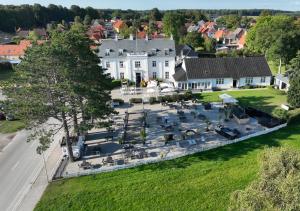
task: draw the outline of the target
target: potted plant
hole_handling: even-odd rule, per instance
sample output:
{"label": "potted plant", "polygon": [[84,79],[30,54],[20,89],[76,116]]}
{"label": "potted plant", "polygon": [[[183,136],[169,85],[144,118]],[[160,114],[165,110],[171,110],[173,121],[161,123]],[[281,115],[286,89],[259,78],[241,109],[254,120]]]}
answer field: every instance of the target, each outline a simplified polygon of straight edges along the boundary
{"label": "potted plant", "polygon": [[140,136],[142,140],[143,145],[147,144],[146,143],[146,132],[144,127],[140,132]]}

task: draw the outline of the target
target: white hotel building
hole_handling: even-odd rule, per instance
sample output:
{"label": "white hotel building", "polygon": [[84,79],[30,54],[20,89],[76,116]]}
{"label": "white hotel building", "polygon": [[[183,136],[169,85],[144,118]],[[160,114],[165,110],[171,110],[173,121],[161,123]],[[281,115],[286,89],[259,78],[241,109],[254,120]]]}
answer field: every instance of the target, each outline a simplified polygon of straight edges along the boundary
{"label": "white hotel building", "polygon": [[131,37],[130,39],[115,39],[103,40],[99,50],[99,55],[101,59],[101,66],[106,69],[106,73],[110,74],[113,79],[128,79],[135,82],[138,86],[142,80],[147,81],[151,79],[161,79],[165,81],[172,82],[175,80],[171,77],[175,74],[175,56],[176,58],[175,43],[173,39],[157,39],[151,40],[147,39],[138,39],[136,40]]}

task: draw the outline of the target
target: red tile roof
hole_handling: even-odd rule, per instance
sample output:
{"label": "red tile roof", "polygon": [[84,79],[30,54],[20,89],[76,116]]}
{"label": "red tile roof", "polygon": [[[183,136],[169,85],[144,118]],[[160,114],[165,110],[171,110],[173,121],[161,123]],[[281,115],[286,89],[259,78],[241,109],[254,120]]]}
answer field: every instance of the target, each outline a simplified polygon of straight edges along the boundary
{"label": "red tile roof", "polygon": [[124,23],[122,20],[118,20],[113,24],[114,28],[121,29],[119,28],[123,27]]}
{"label": "red tile roof", "polygon": [[244,33],[238,41],[238,44],[244,46],[246,42],[246,33]]}
{"label": "red tile roof", "polygon": [[145,39],[147,34],[145,31],[141,31],[137,33],[137,37],[140,39]]}
{"label": "red tile roof", "polygon": [[25,51],[31,44],[31,42],[27,40],[21,40],[19,45],[12,45],[6,44],[8,45],[0,45],[0,56],[23,56],[25,52]]}
{"label": "red tile roof", "polygon": [[224,30],[219,30],[217,31],[216,32],[214,36],[216,40],[217,39],[223,38],[223,37],[225,34]]}

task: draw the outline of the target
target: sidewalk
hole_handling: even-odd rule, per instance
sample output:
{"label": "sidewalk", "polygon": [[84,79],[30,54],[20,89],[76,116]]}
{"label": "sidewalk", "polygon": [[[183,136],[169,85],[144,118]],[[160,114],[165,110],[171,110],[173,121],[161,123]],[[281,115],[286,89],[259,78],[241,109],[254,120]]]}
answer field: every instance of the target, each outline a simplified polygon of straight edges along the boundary
{"label": "sidewalk", "polygon": [[[48,185],[47,178],[44,165],[39,174],[32,185],[29,191],[24,198],[18,207],[17,210],[22,211],[32,211],[35,207],[38,202],[39,201]],[[57,168],[62,157],[62,152],[58,140],[54,141],[49,149],[45,154],[46,164],[49,180],[51,180]]]}

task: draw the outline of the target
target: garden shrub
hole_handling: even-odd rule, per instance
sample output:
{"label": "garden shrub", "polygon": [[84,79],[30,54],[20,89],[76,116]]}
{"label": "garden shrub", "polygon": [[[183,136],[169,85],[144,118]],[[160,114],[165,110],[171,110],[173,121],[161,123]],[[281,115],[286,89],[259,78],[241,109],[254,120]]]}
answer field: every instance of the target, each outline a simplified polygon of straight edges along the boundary
{"label": "garden shrub", "polygon": [[151,97],[150,96],[149,101],[150,104],[154,104],[158,102],[156,98],[157,97]]}
{"label": "garden shrub", "polygon": [[117,88],[121,87],[121,80],[113,80],[112,83],[112,88]]}
{"label": "garden shrub", "polygon": [[287,111],[279,108],[277,108],[272,112],[273,116],[274,116],[282,120],[286,120],[284,121],[288,120],[289,116]]}
{"label": "garden shrub", "polygon": [[143,102],[142,98],[131,98],[130,101],[131,104],[135,104],[136,102],[136,104],[141,103]]}
{"label": "garden shrub", "polygon": [[116,98],[118,99],[115,99],[111,100],[115,103],[120,103],[118,104],[122,105],[124,104],[124,100],[122,99]]}

